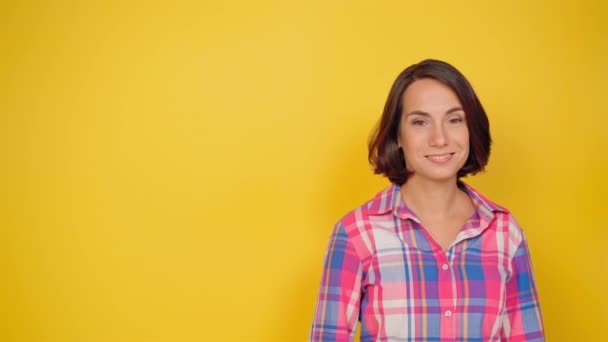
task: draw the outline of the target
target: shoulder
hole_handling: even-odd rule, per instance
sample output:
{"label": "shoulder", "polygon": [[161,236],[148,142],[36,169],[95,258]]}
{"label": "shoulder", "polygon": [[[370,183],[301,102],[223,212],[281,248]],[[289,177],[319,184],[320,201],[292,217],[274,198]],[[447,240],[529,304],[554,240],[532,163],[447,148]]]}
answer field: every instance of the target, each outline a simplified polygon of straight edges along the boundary
{"label": "shoulder", "polygon": [[493,201],[471,186],[463,183],[467,192],[475,204],[480,215],[484,216],[489,220],[496,220],[497,224],[503,232],[507,234],[510,244],[515,245],[516,248],[524,238],[524,232],[522,227],[512,212],[504,206]]}
{"label": "shoulder", "polygon": [[508,238],[511,244],[518,246],[524,238],[524,231],[521,224],[516,217],[514,213],[504,206],[488,200],[492,203],[494,207],[493,211],[495,219],[499,220],[503,225],[507,234],[508,234]]}
{"label": "shoulder", "polygon": [[393,184],[376,193],[373,197],[361,205],[349,211],[345,214],[337,221],[336,226],[342,226],[347,231],[362,229],[365,224],[369,222],[370,217],[392,213],[395,205],[395,200],[400,188]]}
{"label": "shoulder", "polygon": [[481,202],[483,201],[488,210],[492,212],[491,216],[492,220],[496,220],[497,225],[502,233],[504,238],[506,238],[508,249],[508,255],[513,256],[521,244],[525,239],[524,229],[512,211],[506,207],[491,200],[477,192]]}
{"label": "shoulder", "polygon": [[340,218],[334,225],[332,235],[334,240],[337,239],[344,241],[344,243],[356,250],[358,255],[363,258],[373,252],[373,228],[377,227],[379,223],[384,222],[386,215],[392,215],[394,196],[396,186],[392,185],[378,192],[376,195],[359,206],[349,211]]}

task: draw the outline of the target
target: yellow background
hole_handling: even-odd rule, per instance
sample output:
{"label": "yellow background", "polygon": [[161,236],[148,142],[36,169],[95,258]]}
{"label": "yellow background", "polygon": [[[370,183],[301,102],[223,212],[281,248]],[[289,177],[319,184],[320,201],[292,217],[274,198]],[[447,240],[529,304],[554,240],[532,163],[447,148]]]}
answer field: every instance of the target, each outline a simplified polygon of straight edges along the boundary
{"label": "yellow background", "polygon": [[46,1],[3,2],[1,10],[0,187],[0,341],[303,341],[309,332],[327,239],[334,222],[389,183],[371,173],[366,158],[366,140],[382,109],[392,81],[403,68],[428,56],[454,63],[471,81],[490,117],[494,143],[488,171],[467,180],[493,200],[513,210],[529,237],[547,334],[551,341],[607,341],[607,234],[608,108],[607,5],[602,1],[545,1],[526,2],[398,1]]}

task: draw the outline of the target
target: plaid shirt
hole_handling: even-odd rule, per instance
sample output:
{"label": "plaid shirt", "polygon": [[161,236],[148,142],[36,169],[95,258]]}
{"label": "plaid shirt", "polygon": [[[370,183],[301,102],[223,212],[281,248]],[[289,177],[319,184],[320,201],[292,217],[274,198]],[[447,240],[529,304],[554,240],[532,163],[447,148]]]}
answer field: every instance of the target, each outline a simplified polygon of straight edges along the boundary
{"label": "plaid shirt", "polygon": [[473,201],[477,209],[465,224],[448,250],[444,251],[422,227],[418,218],[403,202],[399,186],[394,184],[377,194],[375,198],[344,216],[335,226],[326,250],[324,267],[309,341],[353,341],[357,320],[361,321],[361,341],[544,341],[543,324],[528,249],[523,231],[508,210],[491,202],[467,184],[459,183]]}

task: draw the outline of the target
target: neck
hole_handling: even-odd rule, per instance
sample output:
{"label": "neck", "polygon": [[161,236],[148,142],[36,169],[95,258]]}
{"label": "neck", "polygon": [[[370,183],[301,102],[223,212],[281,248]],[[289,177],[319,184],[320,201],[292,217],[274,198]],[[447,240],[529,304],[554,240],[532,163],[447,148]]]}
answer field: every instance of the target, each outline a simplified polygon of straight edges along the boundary
{"label": "neck", "polygon": [[418,215],[424,216],[431,215],[435,217],[446,217],[451,215],[457,207],[456,204],[462,195],[467,196],[458,187],[456,178],[440,182],[422,179],[412,176],[401,188],[403,198],[407,205]]}

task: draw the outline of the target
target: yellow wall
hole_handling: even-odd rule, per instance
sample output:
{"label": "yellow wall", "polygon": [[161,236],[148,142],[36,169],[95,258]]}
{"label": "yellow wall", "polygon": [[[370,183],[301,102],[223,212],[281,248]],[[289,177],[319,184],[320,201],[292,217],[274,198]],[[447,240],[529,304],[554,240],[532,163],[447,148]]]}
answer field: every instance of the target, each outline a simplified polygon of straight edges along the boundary
{"label": "yellow wall", "polygon": [[366,139],[380,112],[392,81],[405,66],[428,57],[447,60],[462,70],[472,82],[489,114],[495,142],[488,172],[468,180],[485,194],[513,211],[528,233],[547,332],[551,341],[607,341],[607,249],[608,99],[607,6],[603,1],[470,2],[452,1],[238,1],[209,2],[89,1],[12,2],[1,6],[0,185],[0,341],[302,341],[308,335],[327,237],[334,222],[388,183],[371,173],[366,160]]}

